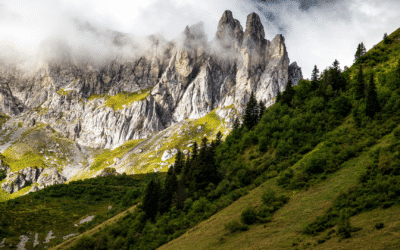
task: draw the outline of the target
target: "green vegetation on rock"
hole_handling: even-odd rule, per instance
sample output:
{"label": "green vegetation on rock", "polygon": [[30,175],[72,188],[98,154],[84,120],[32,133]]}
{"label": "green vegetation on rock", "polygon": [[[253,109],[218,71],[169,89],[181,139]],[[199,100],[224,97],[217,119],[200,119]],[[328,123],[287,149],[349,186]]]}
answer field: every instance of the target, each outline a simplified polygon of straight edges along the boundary
{"label": "green vegetation on rock", "polygon": [[104,168],[112,163],[114,163],[114,158],[118,157],[119,159],[123,156],[130,150],[136,146],[141,142],[144,140],[131,140],[118,147],[113,150],[107,149],[101,150],[102,152],[96,156],[92,165],[91,166],[91,170],[93,170],[97,171]]}
{"label": "green vegetation on rock", "polygon": [[104,97],[106,98],[105,106],[111,107],[115,110],[119,110],[123,108],[124,105],[128,106],[134,102],[143,100],[148,96],[150,95],[151,88],[145,90],[133,93],[121,92],[113,96],[108,96]]}

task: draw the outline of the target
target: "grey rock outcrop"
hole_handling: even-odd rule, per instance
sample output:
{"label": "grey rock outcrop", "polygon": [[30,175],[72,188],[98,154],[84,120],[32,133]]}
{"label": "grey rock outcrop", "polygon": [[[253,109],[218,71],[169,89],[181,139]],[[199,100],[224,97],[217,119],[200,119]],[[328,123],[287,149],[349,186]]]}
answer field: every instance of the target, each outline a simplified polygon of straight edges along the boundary
{"label": "grey rock outcrop", "polygon": [[293,62],[293,63],[289,65],[288,74],[288,79],[292,81],[293,85],[297,85],[300,80],[303,79],[301,68],[298,66],[296,62]]}
{"label": "grey rock outcrop", "polygon": [[178,150],[174,148],[175,149],[170,150],[166,150],[163,154],[162,158],[161,159],[162,161],[166,161],[172,158],[177,154]]}
{"label": "grey rock outcrop", "polygon": [[16,192],[29,185],[38,183],[39,187],[33,186],[29,192],[34,192],[47,186],[64,183],[67,179],[61,175],[55,167],[43,169],[44,168],[35,168],[29,167],[15,172],[10,172],[7,174],[6,181],[0,187],[10,194]]}
{"label": "grey rock outcrop", "polygon": [[39,185],[39,189],[41,189],[45,187],[57,184],[63,184],[67,179],[58,172],[57,168],[53,167],[51,168],[45,168],[42,172],[37,181],[37,182]]}
{"label": "grey rock outcrop", "polygon": [[[278,35],[271,41],[266,39],[263,25],[258,15],[253,12],[248,16],[244,32],[242,25],[235,19],[230,11],[225,11],[220,19],[215,38],[209,43],[202,23],[186,27],[180,38],[170,42],[155,36],[148,37],[149,45],[141,56],[129,58],[116,58],[100,65],[80,64],[68,56],[62,60],[44,60],[42,66],[34,73],[29,74],[12,67],[1,67],[0,75],[0,111],[8,114],[23,122],[28,128],[40,123],[49,124],[51,128],[80,145],[92,148],[115,148],[132,139],[145,139],[158,132],[187,119],[198,119],[218,108],[217,113],[219,117],[226,116],[225,122],[232,123],[235,117],[242,114],[251,92],[255,93],[256,101],[262,101],[268,106],[273,104],[278,90],[284,91],[287,82],[290,78],[295,84],[302,78],[301,69],[296,63],[291,64],[286,49],[284,36]],[[144,96],[124,105],[120,109],[110,107],[106,102],[111,98],[121,101],[127,95],[136,95]],[[63,178],[53,173],[54,181],[40,177],[44,187],[47,182],[62,183]],[[133,42],[120,33],[116,41],[123,44]]]}
{"label": "grey rock outcrop", "polygon": [[26,250],[25,245],[29,240],[29,237],[25,235],[20,235],[20,241],[18,245],[17,246],[17,250]]}
{"label": "grey rock outcrop", "polygon": [[14,172],[9,172],[7,175],[6,181],[1,185],[2,190],[3,189],[10,194],[16,192],[25,187],[33,183],[37,182],[38,179],[43,170],[42,168],[33,168],[29,167],[24,169],[23,169],[16,173]]}

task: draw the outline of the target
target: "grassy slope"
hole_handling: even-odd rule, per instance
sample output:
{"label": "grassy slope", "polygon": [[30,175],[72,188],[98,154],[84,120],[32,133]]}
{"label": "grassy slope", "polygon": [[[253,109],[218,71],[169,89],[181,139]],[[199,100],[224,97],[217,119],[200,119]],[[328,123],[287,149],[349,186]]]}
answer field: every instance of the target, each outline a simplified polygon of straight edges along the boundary
{"label": "grassy slope", "polygon": [[[255,189],[228,207],[197,226],[182,236],[166,244],[158,249],[286,249],[290,248],[297,249],[315,248],[323,249],[397,249],[400,245],[398,238],[400,230],[399,214],[400,206],[394,206],[386,210],[378,209],[360,214],[351,218],[352,226],[363,228],[359,231],[354,233],[352,238],[341,241],[334,237],[323,244],[318,244],[318,240],[326,237],[327,231],[319,236],[310,236],[301,234],[305,227],[328,209],[337,195],[353,186],[358,182],[358,178],[371,160],[369,153],[376,148],[388,145],[393,135],[391,134],[386,136],[368,150],[362,153],[357,157],[345,162],[339,171],[331,175],[323,182],[317,184],[306,191],[294,191],[290,195],[289,203],[275,213],[273,221],[267,224],[250,226],[250,230],[245,232],[230,234],[224,229],[224,225],[234,219],[240,219],[241,212],[250,204],[256,207],[261,205],[260,197],[266,187],[271,187],[276,190],[283,191],[276,185],[276,178],[268,180],[261,186]],[[381,84],[380,73],[387,73],[396,66],[400,57],[400,28],[389,36],[393,43],[386,45],[381,42],[369,51],[361,62],[366,73],[374,72],[379,81],[377,85],[379,89],[385,90]],[[296,172],[302,161],[306,161],[308,156],[317,151],[324,146],[322,142],[292,167]],[[357,72],[356,67],[351,67],[347,73],[353,80]],[[375,230],[375,222],[384,222],[385,228],[381,230]],[[345,128],[345,123],[337,129]],[[381,55],[387,55],[386,59]]]}
{"label": "grassy slope", "polygon": [[124,211],[125,212],[120,213],[113,217],[107,220],[95,227],[87,231],[82,234],[69,239],[62,243],[49,249],[52,250],[58,250],[67,249],[72,246],[83,236],[89,236],[94,234],[102,229],[108,225],[112,224],[117,223],[119,219],[134,211],[135,210],[137,205],[135,205]]}
{"label": "grassy slope", "polygon": [[[284,191],[276,185],[276,177],[269,180],[259,187],[215,215],[200,224],[182,236],[159,248],[160,249],[263,249],[267,248],[274,249],[287,249],[295,245],[307,247],[309,242],[312,246],[320,237],[305,236],[301,233],[307,224],[315,220],[318,216],[323,214],[330,206],[337,194],[346,190],[357,182],[359,176],[365,169],[366,163],[370,160],[368,155],[371,150],[387,145],[392,137],[392,133],[382,139],[367,151],[362,153],[359,157],[351,159],[344,164],[342,169],[328,177],[327,180],[314,186],[306,191]],[[252,225],[248,231],[229,235],[223,226],[235,218],[240,219],[241,212],[250,204],[256,207],[261,205],[261,195],[268,186],[279,192],[286,192],[290,197],[289,203],[275,213],[272,222],[264,225]],[[371,228],[365,228],[357,234],[361,234]],[[338,241],[335,237],[332,241],[338,245]],[[365,240],[363,247],[368,244]],[[308,154],[313,154],[314,150]],[[396,211],[400,211],[399,207]],[[369,222],[364,221],[364,224]]]}
{"label": "grassy slope", "polygon": [[[26,244],[27,249],[32,249],[33,239],[35,233],[39,233],[40,248],[47,246],[52,246],[62,242],[62,237],[72,233],[78,234],[100,223],[114,215],[124,211],[123,213],[103,223],[109,224],[115,221],[130,209],[126,209],[136,203],[137,196],[140,195],[140,191],[147,182],[147,176],[139,175],[133,176],[109,177],[89,180],[55,186],[24,196],[6,202],[0,203],[0,239],[6,238],[6,245],[11,244],[15,246],[19,243],[19,235],[23,234],[28,236],[31,240]],[[98,215],[95,219],[83,228],[73,226],[81,220],[91,215]],[[43,244],[47,234],[51,229],[56,238],[46,245]],[[56,192],[63,187],[61,196]],[[138,189],[136,193],[132,192],[134,189]],[[109,210],[109,206],[113,207]]]}

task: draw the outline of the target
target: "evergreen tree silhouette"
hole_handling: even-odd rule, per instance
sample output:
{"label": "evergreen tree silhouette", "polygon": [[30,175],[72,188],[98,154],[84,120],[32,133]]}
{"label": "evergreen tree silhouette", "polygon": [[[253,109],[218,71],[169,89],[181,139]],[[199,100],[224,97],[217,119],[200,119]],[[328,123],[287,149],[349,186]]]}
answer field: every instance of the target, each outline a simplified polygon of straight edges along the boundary
{"label": "evergreen tree silhouette", "polygon": [[311,85],[311,90],[314,91],[318,89],[319,72],[319,70],[315,64],[313,71],[312,70]]}
{"label": "evergreen tree silhouette", "polygon": [[360,63],[359,69],[356,80],[355,91],[355,99],[358,100],[364,98],[365,98],[365,81],[362,68],[362,66]]}
{"label": "evergreen tree silhouette", "polygon": [[264,102],[260,100],[259,105],[258,103],[259,111],[259,115],[257,123],[261,120],[262,116],[263,115],[266,108],[264,103],[262,103]]}
{"label": "evergreen tree silhouette", "polygon": [[367,115],[372,118],[374,117],[376,113],[380,111],[380,107],[377,96],[376,87],[374,81],[374,76],[372,73],[370,79],[369,84],[367,89],[366,108],[366,115]]}
{"label": "evergreen tree silhouette", "polygon": [[176,174],[180,174],[184,166],[183,157],[182,153],[179,148],[178,151],[176,155],[175,163],[174,167]]}
{"label": "evergreen tree silhouette", "polygon": [[160,200],[159,210],[162,213],[169,211],[170,208],[173,201],[174,195],[177,189],[178,183],[174,167],[170,167],[166,176],[165,181],[164,187]]}
{"label": "evergreen tree silhouette", "polygon": [[287,106],[291,106],[291,102],[295,94],[294,89],[293,89],[291,80],[289,80],[286,86],[286,88],[284,92],[283,91],[282,96],[281,98],[283,103],[289,105]]}
{"label": "evergreen tree silhouette", "polygon": [[364,55],[366,54],[366,49],[363,43],[360,43],[357,48],[355,55],[355,57],[354,62],[355,62]]}
{"label": "evergreen tree silhouette", "polygon": [[246,106],[245,115],[244,113],[243,120],[243,125],[247,127],[250,130],[256,125],[259,117],[259,113],[257,105],[257,101],[254,96],[254,93],[252,92],[249,100]]}
{"label": "evergreen tree silhouette", "polygon": [[145,214],[146,219],[151,219],[152,221],[156,217],[159,205],[160,193],[160,185],[159,181],[153,178],[149,182],[146,187],[143,200],[142,207]]}

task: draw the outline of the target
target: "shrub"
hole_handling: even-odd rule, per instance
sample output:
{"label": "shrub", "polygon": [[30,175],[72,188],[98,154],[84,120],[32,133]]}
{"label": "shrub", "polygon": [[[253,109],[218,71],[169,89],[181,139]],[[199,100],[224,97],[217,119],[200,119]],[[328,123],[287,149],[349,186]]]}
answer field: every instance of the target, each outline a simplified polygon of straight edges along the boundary
{"label": "shrub", "polygon": [[93,237],[85,235],[83,235],[83,236],[79,238],[77,242],[72,249],[87,250],[94,249],[95,245],[95,239]]}
{"label": "shrub", "polygon": [[379,230],[380,228],[381,230],[384,226],[384,223],[380,222],[375,224],[375,228]]}
{"label": "shrub", "polygon": [[338,226],[338,230],[337,235],[342,238],[350,238],[351,236],[352,228],[350,225],[350,221],[349,217],[342,213],[339,220]]}
{"label": "shrub", "polygon": [[263,182],[264,181],[262,177],[261,176],[257,177],[257,178],[254,182],[255,186],[260,186]]}
{"label": "shrub", "polygon": [[197,200],[193,203],[192,208],[195,211],[193,212],[199,213],[204,211],[206,207],[207,203],[207,200],[203,197],[198,200]]}
{"label": "shrub", "polygon": [[262,152],[267,152],[268,148],[269,141],[267,137],[263,137],[260,139],[259,146],[259,151]]}
{"label": "shrub", "polygon": [[242,212],[241,217],[241,222],[245,224],[250,225],[254,224],[257,220],[257,214],[256,210],[252,207],[248,207]]}
{"label": "shrub", "polygon": [[237,173],[237,178],[243,185],[247,185],[251,183],[252,180],[251,176],[252,177],[246,169],[240,169]]}
{"label": "shrub", "polygon": [[225,230],[227,230],[231,233],[234,233],[238,231],[244,231],[248,230],[248,226],[239,222],[240,221],[235,220],[230,222],[226,224],[225,225]]}

